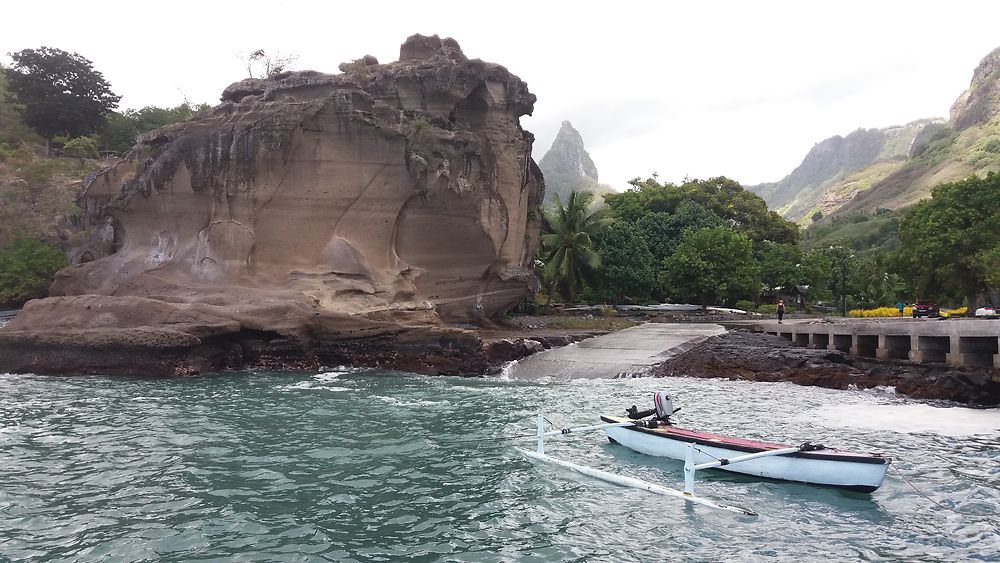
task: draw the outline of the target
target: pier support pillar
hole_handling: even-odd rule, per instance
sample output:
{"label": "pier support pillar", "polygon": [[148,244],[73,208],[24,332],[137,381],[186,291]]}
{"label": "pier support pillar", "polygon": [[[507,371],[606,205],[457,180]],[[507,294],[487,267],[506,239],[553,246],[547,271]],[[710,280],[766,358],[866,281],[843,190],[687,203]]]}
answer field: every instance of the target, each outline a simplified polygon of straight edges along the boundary
{"label": "pier support pillar", "polygon": [[809,346],[812,348],[823,349],[828,349],[830,344],[830,335],[825,333],[811,333],[810,336]]}
{"label": "pier support pillar", "polygon": [[946,357],[947,364],[955,366],[971,366],[994,367],[996,363],[996,357],[1000,351],[998,347],[999,338],[995,336],[950,336],[950,350]]}
{"label": "pier support pillar", "polygon": [[923,336],[913,335],[911,338],[911,349],[909,353],[909,361],[916,363],[945,362],[950,348],[950,338],[947,336]]}
{"label": "pier support pillar", "polygon": [[908,360],[911,347],[911,337],[908,335],[892,335],[880,334],[878,337],[878,347],[876,351],[876,358],[880,360]]}
{"label": "pier support pillar", "polygon": [[853,346],[853,339],[851,334],[831,334],[830,336],[829,349],[839,351],[846,353],[850,353]]}
{"label": "pier support pillar", "polygon": [[866,335],[854,334],[852,337],[852,345],[850,349],[850,354],[855,356],[872,358],[876,356],[876,352],[879,342],[879,335]]}

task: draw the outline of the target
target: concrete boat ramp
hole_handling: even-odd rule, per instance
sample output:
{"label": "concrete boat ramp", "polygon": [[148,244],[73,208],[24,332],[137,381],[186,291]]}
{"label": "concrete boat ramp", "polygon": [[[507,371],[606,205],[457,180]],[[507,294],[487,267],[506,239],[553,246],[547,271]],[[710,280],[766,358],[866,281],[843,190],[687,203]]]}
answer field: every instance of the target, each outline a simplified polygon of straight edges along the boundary
{"label": "concrete boat ramp", "polygon": [[510,369],[509,377],[519,379],[536,379],[547,377],[566,380],[582,378],[608,378],[642,376],[654,365],[686,350],[714,335],[725,333],[726,329],[720,325],[707,323],[647,323],[641,325],[584,340],[574,344],[544,351],[521,360]]}

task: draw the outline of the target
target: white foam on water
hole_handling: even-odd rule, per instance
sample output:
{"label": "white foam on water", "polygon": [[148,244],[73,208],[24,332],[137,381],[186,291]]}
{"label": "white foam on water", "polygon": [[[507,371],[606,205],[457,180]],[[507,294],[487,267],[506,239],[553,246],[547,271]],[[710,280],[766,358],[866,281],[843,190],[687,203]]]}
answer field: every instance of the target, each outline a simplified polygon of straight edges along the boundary
{"label": "white foam on water", "polygon": [[942,407],[914,403],[912,404],[848,404],[830,405],[808,413],[809,418],[829,427],[862,428],[892,431],[902,433],[932,433],[951,437],[1000,434],[1000,408],[986,409],[976,409],[960,407]]}
{"label": "white foam on water", "polygon": [[404,401],[397,398],[379,395],[373,395],[373,398],[395,406],[408,406],[406,407],[415,406],[432,406],[449,405],[452,403],[447,400],[436,401],[424,400],[420,400]]}
{"label": "white foam on water", "polygon": [[331,371],[318,374],[313,376],[314,380],[322,382],[328,382],[333,381],[337,379],[346,372]]}
{"label": "white foam on water", "polygon": [[504,381],[508,381],[511,380],[511,374],[514,368],[518,364],[517,360],[511,360],[513,361],[506,362],[501,369],[496,379]]}
{"label": "white foam on water", "polygon": [[339,380],[340,376],[352,373],[354,370],[350,368],[335,368],[331,371],[327,371],[313,375],[311,379],[280,387],[280,389],[287,390],[320,390],[334,392],[344,392],[352,390],[349,384]]}
{"label": "white foam on water", "polygon": [[351,390],[351,388],[345,387],[338,387],[322,385],[312,381],[303,381],[298,383],[281,387],[282,390],[318,390],[334,392],[346,392]]}

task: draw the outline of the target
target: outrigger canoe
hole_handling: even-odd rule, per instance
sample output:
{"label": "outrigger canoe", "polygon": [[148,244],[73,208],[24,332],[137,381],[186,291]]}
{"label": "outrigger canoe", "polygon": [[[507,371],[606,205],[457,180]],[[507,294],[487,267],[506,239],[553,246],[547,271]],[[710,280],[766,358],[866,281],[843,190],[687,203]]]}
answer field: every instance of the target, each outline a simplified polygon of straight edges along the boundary
{"label": "outrigger canoe", "polygon": [[[636,419],[636,408],[630,409],[628,416],[601,416],[602,422],[619,425],[602,428],[612,442],[644,454],[694,462],[696,469],[711,468],[759,477],[834,487],[860,492],[873,492],[881,486],[891,460],[879,454],[858,453],[827,448],[821,445],[805,444],[797,446],[722,436],[713,433],[690,430],[674,426],[669,420],[669,415],[674,413],[669,397],[665,397],[665,405],[660,405],[661,399],[656,397],[657,410],[637,414],[654,415],[648,420]],[[693,461],[688,458],[693,450]]]}

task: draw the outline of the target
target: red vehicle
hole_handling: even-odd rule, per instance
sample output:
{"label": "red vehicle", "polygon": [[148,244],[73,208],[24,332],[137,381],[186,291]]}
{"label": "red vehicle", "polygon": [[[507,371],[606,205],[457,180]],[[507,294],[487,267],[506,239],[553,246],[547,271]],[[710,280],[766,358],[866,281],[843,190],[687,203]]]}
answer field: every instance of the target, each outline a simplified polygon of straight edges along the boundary
{"label": "red vehicle", "polygon": [[912,309],[912,314],[913,318],[916,318],[924,316],[931,317],[939,317],[939,308],[935,301],[927,300],[917,300]]}

